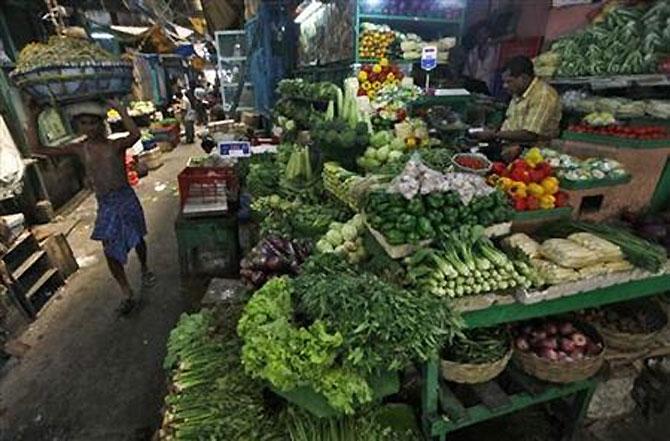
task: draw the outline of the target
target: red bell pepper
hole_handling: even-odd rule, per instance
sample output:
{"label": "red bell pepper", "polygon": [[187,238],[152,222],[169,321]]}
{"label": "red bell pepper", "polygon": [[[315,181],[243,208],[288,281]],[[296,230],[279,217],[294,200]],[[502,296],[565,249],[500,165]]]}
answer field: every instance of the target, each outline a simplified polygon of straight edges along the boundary
{"label": "red bell pepper", "polygon": [[518,197],[513,199],[514,207],[515,211],[519,211],[519,212],[528,210],[527,198],[523,197]]}
{"label": "red bell pepper", "polygon": [[492,173],[496,174],[497,175],[502,176],[505,170],[506,170],[506,166],[504,163],[500,162],[494,162],[492,165]]}
{"label": "red bell pepper", "polygon": [[539,170],[543,175],[541,179],[539,180],[549,177],[553,175],[553,170],[551,166],[546,162],[541,162],[536,165],[536,170]]}
{"label": "red bell pepper", "polygon": [[534,196],[529,196],[526,198],[526,202],[527,210],[530,211],[538,210],[540,207],[539,199]]}
{"label": "red bell pepper", "polygon": [[566,192],[562,191],[559,191],[554,195],[555,199],[555,206],[558,208],[567,206],[569,201],[569,196]]}
{"label": "red bell pepper", "polygon": [[525,168],[517,167],[519,168],[513,168],[513,169],[510,175],[510,178],[515,181],[519,181],[525,183],[530,183],[531,181],[531,176],[529,171]]}

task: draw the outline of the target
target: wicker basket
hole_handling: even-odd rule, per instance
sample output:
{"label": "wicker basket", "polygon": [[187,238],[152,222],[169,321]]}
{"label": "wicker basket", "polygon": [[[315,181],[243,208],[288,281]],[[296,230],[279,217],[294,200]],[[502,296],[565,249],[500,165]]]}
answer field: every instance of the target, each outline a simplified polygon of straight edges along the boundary
{"label": "wicker basket", "polygon": [[491,363],[479,364],[474,364],[462,363],[446,360],[441,360],[441,372],[444,379],[452,382],[464,384],[472,384],[483,383],[491,380],[499,375],[503,372],[512,356],[513,351],[511,349],[500,359]]}
{"label": "wicker basket", "polygon": [[606,347],[602,338],[592,326],[582,323],[576,324],[576,326],[582,332],[596,341],[603,343],[603,349],[597,356],[585,358],[580,360],[566,361],[550,361],[540,357],[531,352],[522,352],[515,348],[513,358],[515,362],[524,372],[541,380],[554,383],[569,383],[585,380],[595,375],[601,368],[605,360],[605,355]]}
{"label": "wicker basket", "polygon": [[667,325],[668,321],[667,314],[659,303],[649,302],[648,307],[653,309],[653,313],[657,315],[657,318],[662,325],[656,330],[645,333],[629,333],[620,331],[613,327],[600,323],[594,325],[602,337],[607,347],[615,349],[624,352],[636,352],[650,348],[653,344],[656,338]]}
{"label": "wicker basket", "polygon": [[133,68],[131,63],[123,62],[93,62],[84,64],[58,65],[41,67],[25,72],[12,72],[11,76],[17,85],[28,93],[40,104],[49,103],[53,101],[63,104],[117,96],[123,96],[130,93],[133,80]]}

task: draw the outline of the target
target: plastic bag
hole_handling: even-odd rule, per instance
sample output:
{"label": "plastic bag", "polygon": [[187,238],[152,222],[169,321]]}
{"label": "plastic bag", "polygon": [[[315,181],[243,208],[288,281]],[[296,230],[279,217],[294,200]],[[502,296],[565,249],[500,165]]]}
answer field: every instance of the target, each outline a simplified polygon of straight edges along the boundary
{"label": "plastic bag", "polygon": [[568,236],[568,239],[600,255],[603,261],[618,261],[623,259],[623,253],[620,248],[620,247],[598,236],[588,233],[583,232],[581,233],[576,233]]}
{"label": "plastic bag", "polygon": [[521,250],[524,254],[530,258],[534,258],[538,256],[539,252],[540,244],[525,234],[523,233],[518,233],[504,239],[501,243],[509,249],[516,249]]}
{"label": "plastic bag", "polygon": [[572,241],[564,239],[549,239],[542,244],[540,248],[540,255],[558,265],[568,268],[578,269],[590,266],[603,262],[604,260],[599,254]]}
{"label": "plastic bag", "polygon": [[531,263],[533,267],[538,273],[541,278],[549,285],[556,285],[571,282],[579,279],[579,273],[575,270],[559,266],[551,262],[541,259],[531,259]]}

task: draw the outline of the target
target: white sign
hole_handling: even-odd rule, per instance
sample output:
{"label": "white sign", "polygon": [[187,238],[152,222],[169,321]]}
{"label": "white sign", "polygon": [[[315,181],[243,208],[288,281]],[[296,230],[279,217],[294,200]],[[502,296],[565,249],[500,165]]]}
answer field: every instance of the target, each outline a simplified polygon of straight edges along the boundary
{"label": "white sign", "polygon": [[431,71],[437,67],[437,53],[438,51],[436,46],[427,46],[422,49],[421,65],[422,69],[426,71]]}
{"label": "white sign", "polygon": [[249,142],[233,141],[226,141],[218,143],[219,151],[220,155],[224,157],[247,157],[251,156],[251,147]]}
{"label": "white sign", "polygon": [[277,147],[279,146],[272,144],[261,144],[256,146],[252,146],[251,149],[252,154],[274,153],[277,153]]}

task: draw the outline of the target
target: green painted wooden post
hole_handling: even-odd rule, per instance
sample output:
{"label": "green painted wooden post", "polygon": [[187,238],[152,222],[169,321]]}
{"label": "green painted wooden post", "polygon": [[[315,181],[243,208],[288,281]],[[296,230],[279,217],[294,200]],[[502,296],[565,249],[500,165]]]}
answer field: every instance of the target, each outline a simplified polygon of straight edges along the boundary
{"label": "green painted wooden post", "polygon": [[655,191],[650,203],[650,211],[657,212],[670,208],[670,157],[665,165],[664,169],[657,184]]}
{"label": "green painted wooden post", "polygon": [[437,416],[438,400],[437,390],[438,380],[438,367],[439,361],[435,359],[427,362],[422,366],[422,374],[423,378],[422,391],[422,425],[425,434],[429,437],[432,435],[432,424],[433,418]]}

